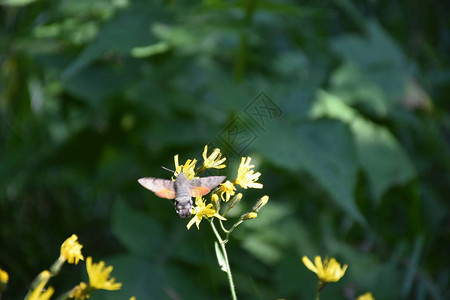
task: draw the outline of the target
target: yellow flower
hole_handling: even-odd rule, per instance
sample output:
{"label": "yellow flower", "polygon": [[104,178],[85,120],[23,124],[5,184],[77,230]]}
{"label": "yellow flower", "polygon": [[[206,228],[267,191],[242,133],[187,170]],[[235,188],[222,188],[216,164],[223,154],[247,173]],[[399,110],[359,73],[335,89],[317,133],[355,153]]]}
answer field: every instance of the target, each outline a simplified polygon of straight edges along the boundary
{"label": "yellow flower", "polygon": [[71,237],[65,240],[61,247],[60,256],[60,258],[62,258],[68,261],[68,263],[73,263],[78,264],[79,260],[84,260],[84,258],[81,252],[82,245],[78,243],[77,239],[78,239],[77,235],[73,234]]}
{"label": "yellow flower", "polygon": [[247,189],[248,187],[261,189],[264,186],[260,183],[256,183],[256,182],[259,178],[261,174],[262,173],[256,172],[256,173],[252,170],[250,169],[254,168],[254,165],[250,165],[251,158],[250,157],[244,158],[246,157],[242,157],[238,172],[237,178],[235,179],[235,183],[241,186],[242,188]]}
{"label": "yellow flower", "polygon": [[368,292],[364,294],[359,296],[357,299],[358,300],[375,300],[375,299],[370,292]]}
{"label": "yellow flower", "polygon": [[228,180],[227,181],[221,184],[220,183],[220,187],[217,191],[218,195],[219,193],[221,198],[224,202],[228,202],[231,196],[233,196],[235,193],[236,189],[233,183]]}
{"label": "yellow flower", "polygon": [[9,279],[9,277],[8,273],[0,268],[0,294],[3,291],[7,284]]}
{"label": "yellow flower", "polygon": [[97,289],[113,290],[117,290],[121,288],[122,283],[116,283],[114,278],[109,279],[110,274],[114,268],[111,266],[105,267],[105,264],[102,260],[98,263],[92,263],[92,257],[88,257],[86,261],[86,266],[89,278],[90,284],[89,282],[90,287]]}
{"label": "yellow flower", "polygon": [[44,287],[47,283],[51,275],[49,271],[45,270],[40,273],[38,277],[39,283],[30,293],[28,297],[26,297],[26,300],[48,300],[54,292],[54,289],[50,286],[47,290],[43,291]]}
{"label": "yellow flower", "polygon": [[174,156],[175,169],[174,176],[177,177],[180,173],[184,173],[189,180],[191,180],[195,178],[195,167],[197,160],[195,159],[192,160],[188,159],[184,165],[179,165],[178,154]]}
{"label": "yellow flower", "polygon": [[74,298],[77,300],[83,300],[90,297],[89,293],[90,291],[90,290],[87,284],[83,282],[80,282],[80,284],[76,286],[71,290],[69,294],[69,298]]}
{"label": "yellow flower", "polygon": [[219,148],[215,148],[211,154],[207,158],[207,146],[208,148],[207,144],[204,148],[203,154],[202,154],[204,162],[202,168],[206,169],[211,168],[222,169],[226,167],[226,165],[222,163],[225,162],[226,158],[222,158],[221,159],[222,155]]}
{"label": "yellow flower", "polygon": [[332,257],[329,261],[326,257],[323,262],[320,256],[315,256],[315,265],[310,261],[308,257],[303,256],[302,261],[307,268],[313,272],[316,273],[320,281],[325,283],[328,282],[337,282],[343,277],[348,266],[344,265],[341,269],[341,265]]}
{"label": "yellow flower", "polygon": [[0,286],[3,285],[7,284],[9,279],[9,277],[8,273],[0,268]]}
{"label": "yellow flower", "polygon": [[136,298],[137,297],[133,296],[132,297],[131,296],[129,300],[136,300]]}
{"label": "yellow flower", "polygon": [[196,198],[195,202],[196,206],[194,209],[195,216],[191,219],[187,225],[187,229],[191,229],[189,228],[195,223],[198,229],[199,229],[199,225],[201,221],[204,216],[208,218],[213,217],[217,217],[217,218],[222,220],[226,220],[225,218],[218,214],[218,212],[216,211],[211,203],[207,205],[205,203],[201,196],[200,197],[196,197]]}

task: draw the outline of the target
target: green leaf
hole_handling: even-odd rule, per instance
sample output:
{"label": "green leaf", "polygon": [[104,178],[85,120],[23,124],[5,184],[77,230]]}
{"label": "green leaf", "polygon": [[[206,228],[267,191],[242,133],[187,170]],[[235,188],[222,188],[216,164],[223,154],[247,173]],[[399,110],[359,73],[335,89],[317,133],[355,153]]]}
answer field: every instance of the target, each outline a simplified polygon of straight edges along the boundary
{"label": "green leaf", "polygon": [[313,117],[328,117],[337,119],[342,121],[348,123],[354,135],[357,148],[359,163],[367,174],[372,195],[378,205],[381,201],[381,197],[391,186],[405,183],[416,176],[415,170],[404,150],[393,135],[386,129],[366,119],[356,111],[347,105],[338,97],[324,92],[320,92],[317,101],[311,111]]}
{"label": "green leaf", "polygon": [[63,75],[66,79],[73,75],[88,65],[94,60],[107,52],[111,53],[128,54],[132,48],[151,44],[157,42],[150,30],[152,23],[161,19],[164,14],[161,12],[159,7],[151,2],[145,2],[132,5],[131,8],[121,11],[113,18],[101,28],[96,39],[91,43],[85,47],[78,57],[68,66]]}
{"label": "green leaf", "polygon": [[226,263],[225,260],[224,256],[221,249],[220,248],[218,242],[214,242],[215,251],[217,260],[220,267],[222,271],[228,273],[228,268]]}
{"label": "green leaf", "polygon": [[11,6],[25,6],[34,2],[39,1],[37,0],[0,0],[0,5]]}
{"label": "green leaf", "polygon": [[292,171],[306,170],[328,191],[335,203],[361,224],[365,224],[365,220],[357,208],[353,198],[353,191],[356,183],[357,167],[357,157],[353,139],[350,131],[346,125],[340,122],[325,120],[309,122],[297,126],[287,123],[273,123],[267,130],[255,143],[254,148],[276,164]]}
{"label": "green leaf", "polygon": [[112,229],[114,234],[129,251],[139,256],[153,258],[158,255],[161,245],[164,240],[164,232],[160,225],[148,215],[131,209],[124,201],[118,200],[113,207],[112,220]]}
{"label": "green leaf", "polygon": [[407,62],[404,55],[396,43],[382,27],[375,21],[370,21],[367,26],[368,32],[368,37],[363,37],[353,34],[342,35],[332,41],[331,44],[332,49],[346,61],[351,62],[362,69],[369,79],[383,89],[387,96],[385,100],[388,104],[392,103],[400,97],[403,93],[406,82],[406,72]]}

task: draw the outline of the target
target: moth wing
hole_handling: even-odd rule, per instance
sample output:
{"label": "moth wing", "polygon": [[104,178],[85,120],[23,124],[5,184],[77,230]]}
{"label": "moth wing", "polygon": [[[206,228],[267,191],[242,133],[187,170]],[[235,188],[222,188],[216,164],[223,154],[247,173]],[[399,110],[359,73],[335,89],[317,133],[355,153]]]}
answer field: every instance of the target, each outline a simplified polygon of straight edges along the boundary
{"label": "moth wing", "polygon": [[176,194],[173,180],[168,180],[150,177],[146,177],[148,178],[142,178],[138,179],[138,182],[144,187],[153,192],[158,196],[162,198],[170,199],[174,199],[176,196]]}
{"label": "moth wing", "polygon": [[225,180],[226,176],[208,176],[210,177],[206,177],[190,180],[188,181],[191,195],[193,197],[201,196],[206,194],[212,189],[217,186],[222,182]]}

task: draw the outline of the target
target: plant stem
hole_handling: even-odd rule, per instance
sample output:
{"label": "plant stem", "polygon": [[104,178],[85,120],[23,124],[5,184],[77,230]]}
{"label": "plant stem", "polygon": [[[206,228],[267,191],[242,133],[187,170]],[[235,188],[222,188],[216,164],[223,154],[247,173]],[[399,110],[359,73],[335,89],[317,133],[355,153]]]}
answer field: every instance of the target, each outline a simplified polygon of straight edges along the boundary
{"label": "plant stem", "polygon": [[232,274],[230,267],[227,253],[225,245],[228,240],[228,239],[224,241],[221,237],[216,228],[213,222],[213,218],[211,218],[210,221],[211,226],[216,237],[220,245],[225,262],[226,266],[226,272],[228,276],[228,280],[232,297],[233,300],[237,300]]}

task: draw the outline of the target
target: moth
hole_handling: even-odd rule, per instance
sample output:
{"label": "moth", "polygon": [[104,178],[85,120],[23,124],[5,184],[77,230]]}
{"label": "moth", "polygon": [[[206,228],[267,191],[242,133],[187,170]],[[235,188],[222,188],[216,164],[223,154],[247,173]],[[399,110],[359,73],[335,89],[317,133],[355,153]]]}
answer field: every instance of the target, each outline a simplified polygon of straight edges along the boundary
{"label": "moth", "polygon": [[174,202],[176,211],[181,218],[186,218],[191,216],[193,204],[192,197],[202,196],[206,194],[215,187],[225,180],[226,176],[210,176],[189,180],[184,173],[180,173],[177,177],[175,181],[151,177],[141,178],[137,180],[142,186],[153,192],[159,197],[169,199],[174,199]]}

